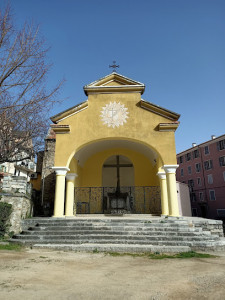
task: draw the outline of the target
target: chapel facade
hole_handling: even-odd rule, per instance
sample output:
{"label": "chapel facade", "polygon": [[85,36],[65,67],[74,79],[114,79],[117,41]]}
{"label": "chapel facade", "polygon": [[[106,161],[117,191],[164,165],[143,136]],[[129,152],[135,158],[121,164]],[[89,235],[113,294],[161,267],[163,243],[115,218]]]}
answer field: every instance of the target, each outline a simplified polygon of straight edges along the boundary
{"label": "chapel facade", "polygon": [[102,214],[128,213],[145,214],[159,214],[173,216],[179,216],[179,211],[175,176],[177,167],[176,161],[175,138],[174,133],[179,125],[178,119],[180,115],[147,101],[142,98],[145,89],[145,85],[114,72],[104,77],[83,87],[88,100],[52,117],[52,128],[56,135],[54,170],[56,174],[56,180],[54,210],[54,217],[72,217],[79,213]]}

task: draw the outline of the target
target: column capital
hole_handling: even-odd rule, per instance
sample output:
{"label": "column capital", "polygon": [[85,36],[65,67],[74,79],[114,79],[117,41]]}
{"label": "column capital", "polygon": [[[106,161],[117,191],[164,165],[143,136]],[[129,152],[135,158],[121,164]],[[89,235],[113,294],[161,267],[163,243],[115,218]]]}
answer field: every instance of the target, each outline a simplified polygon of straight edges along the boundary
{"label": "column capital", "polygon": [[178,165],[164,165],[162,168],[164,169],[166,173],[174,173],[175,174],[176,173],[176,169],[180,166]]}
{"label": "column capital", "polygon": [[160,179],[166,179],[166,173],[164,172],[158,172],[157,175]]}
{"label": "column capital", "polygon": [[53,169],[56,173],[56,175],[66,175],[67,171],[71,170],[70,169],[66,167],[60,167],[62,166],[58,167],[52,167],[52,171]]}
{"label": "column capital", "polygon": [[67,173],[66,175],[66,179],[72,181],[77,177],[79,176],[75,173]]}

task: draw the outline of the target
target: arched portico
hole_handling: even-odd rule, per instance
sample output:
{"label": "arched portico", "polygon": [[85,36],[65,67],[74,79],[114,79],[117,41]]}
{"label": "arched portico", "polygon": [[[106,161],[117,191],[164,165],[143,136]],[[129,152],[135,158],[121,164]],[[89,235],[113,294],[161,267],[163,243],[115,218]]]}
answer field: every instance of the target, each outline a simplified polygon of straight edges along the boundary
{"label": "arched portico", "polygon": [[[173,188],[176,179],[171,177],[171,166],[166,177],[166,169],[162,164],[162,160],[158,153],[151,148],[133,141],[110,139],[111,140],[95,141],[80,148],[74,155],[70,162],[68,169],[64,168],[64,183],[66,181],[63,186],[62,173],[55,168],[57,181],[60,186],[61,205],[55,205],[55,208],[60,207],[61,211],[57,214],[57,208],[54,213],[55,216],[64,216],[64,206],[63,191],[66,185],[65,208],[65,216],[72,216],[77,213],[104,213],[108,212],[105,202],[109,194],[113,194],[118,187],[115,169],[112,167],[111,171],[107,170],[107,165],[114,165],[116,159],[122,159],[119,163],[130,165],[133,175],[127,170],[123,170],[123,180],[120,185],[120,188],[123,193],[127,193],[134,203],[133,208],[133,212],[130,208],[129,212],[142,213],[160,213],[160,206],[164,215],[176,215],[176,208],[171,201],[171,196],[174,192]],[[75,187],[75,203],[73,191]],[[159,186],[162,189],[160,194]],[[132,209],[132,204],[128,206]]]}

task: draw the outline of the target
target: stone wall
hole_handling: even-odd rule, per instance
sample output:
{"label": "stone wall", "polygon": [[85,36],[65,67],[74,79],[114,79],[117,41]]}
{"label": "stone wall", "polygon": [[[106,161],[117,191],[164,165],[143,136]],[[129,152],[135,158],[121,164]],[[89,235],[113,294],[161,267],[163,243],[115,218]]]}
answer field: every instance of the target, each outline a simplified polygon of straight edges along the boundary
{"label": "stone wall", "polygon": [[12,204],[12,211],[9,222],[10,224],[9,232],[13,231],[15,234],[20,232],[23,229],[21,224],[23,219],[27,218],[32,216],[33,212],[33,207],[31,199],[31,188],[30,184],[27,184],[27,179],[24,177],[19,177],[14,176],[10,177],[5,177],[3,180],[3,191],[0,201]]}
{"label": "stone wall", "polygon": [[45,149],[43,158],[42,169],[42,184],[41,188],[42,194],[42,199],[44,210],[44,214],[47,216],[51,216],[53,212],[54,203],[55,191],[55,172],[51,169],[54,165],[55,149],[55,140],[56,139],[51,136],[46,138],[45,143]]}
{"label": "stone wall", "polygon": [[20,193],[27,194],[31,194],[31,186],[28,182],[27,184],[27,179],[26,177],[18,176],[5,176],[3,180],[3,183],[2,188],[4,192]]}

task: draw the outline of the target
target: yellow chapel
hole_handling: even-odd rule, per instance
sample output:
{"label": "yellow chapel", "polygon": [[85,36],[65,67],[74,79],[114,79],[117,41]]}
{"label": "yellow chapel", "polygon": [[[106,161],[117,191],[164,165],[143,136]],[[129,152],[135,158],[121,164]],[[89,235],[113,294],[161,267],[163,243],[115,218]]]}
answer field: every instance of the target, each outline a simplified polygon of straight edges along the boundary
{"label": "yellow chapel", "polygon": [[75,106],[52,117],[52,128],[56,135],[55,160],[53,168],[56,174],[56,180],[54,210],[54,217],[72,217],[82,213],[89,214],[158,214],[172,216],[179,216],[179,210],[176,185],[176,170],[178,166],[176,161],[175,138],[174,134],[179,125],[178,119],[181,115],[147,101],[142,98],[145,88],[144,84],[114,72],[83,87],[87,100]]}

